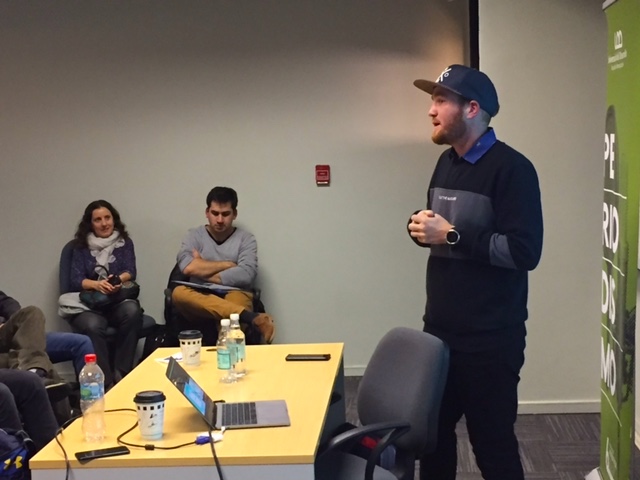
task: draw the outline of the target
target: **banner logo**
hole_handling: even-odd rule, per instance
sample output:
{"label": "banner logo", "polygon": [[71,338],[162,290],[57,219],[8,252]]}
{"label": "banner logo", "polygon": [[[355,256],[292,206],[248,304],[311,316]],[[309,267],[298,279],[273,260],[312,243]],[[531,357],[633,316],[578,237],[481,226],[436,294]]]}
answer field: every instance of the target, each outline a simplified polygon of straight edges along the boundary
{"label": "banner logo", "polygon": [[613,45],[614,49],[612,54],[608,56],[608,63],[612,71],[617,70],[623,68],[628,55],[627,51],[624,47],[623,34],[622,30],[616,30],[613,34]]}
{"label": "banner logo", "polygon": [[618,50],[622,48],[623,46],[623,35],[622,30],[619,30],[614,33],[614,50]]}

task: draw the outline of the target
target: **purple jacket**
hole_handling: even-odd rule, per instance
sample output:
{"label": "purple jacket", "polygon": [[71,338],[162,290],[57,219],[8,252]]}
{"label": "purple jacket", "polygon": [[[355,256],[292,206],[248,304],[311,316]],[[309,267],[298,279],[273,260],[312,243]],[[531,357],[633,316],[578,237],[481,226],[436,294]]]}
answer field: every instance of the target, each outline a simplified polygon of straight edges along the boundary
{"label": "purple jacket", "polygon": [[[73,250],[71,266],[71,287],[72,291],[82,291],[82,281],[85,279],[97,280],[98,276],[95,271],[96,261],[87,246],[82,248],[77,248]],[[114,261],[108,264],[108,269],[110,274],[120,275],[125,272],[130,272],[133,281],[136,277],[136,261],[134,247],[133,243],[131,239],[127,239],[124,245],[113,250],[113,255]]]}

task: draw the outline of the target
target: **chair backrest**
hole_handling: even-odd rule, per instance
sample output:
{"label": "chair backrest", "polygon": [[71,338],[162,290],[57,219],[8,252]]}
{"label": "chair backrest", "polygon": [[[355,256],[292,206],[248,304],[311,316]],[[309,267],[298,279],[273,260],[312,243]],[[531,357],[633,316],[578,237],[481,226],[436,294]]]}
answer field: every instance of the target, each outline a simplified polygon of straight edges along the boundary
{"label": "chair backrest", "polygon": [[61,252],[59,264],[59,286],[60,294],[71,292],[71,270],[72,258],[74,247],[74,239],[65,244]]}
{"label": "chair backrest", "polygon": [[396,441],[396,447],[418,453],[431,451],[436,443],[439,411],[447,376],[449,364],[449,348],[443,341],[428,333],[403,327],[397,327],[388,332],[378,344],[369,362],[359,386],[357,401],[358,416],[363,425],[381,422],[406,421],[411,425],[411,430]]}
{"label": "chair backrest", "polygon": [[189,276],[184,274],[181,270],[177,262],[170,273],[167,285],[167,288],[173,289],[176,286],[175,281],[189,281]]}

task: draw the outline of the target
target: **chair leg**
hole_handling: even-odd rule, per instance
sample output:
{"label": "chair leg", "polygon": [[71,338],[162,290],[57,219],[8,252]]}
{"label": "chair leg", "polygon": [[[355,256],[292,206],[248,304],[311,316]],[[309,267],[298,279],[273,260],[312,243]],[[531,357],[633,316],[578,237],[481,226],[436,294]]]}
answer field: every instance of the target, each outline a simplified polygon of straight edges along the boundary
{"label": "chair leg", "polygon": [[149,356],[157,347],[157,337],[161,331],[157,326],[150,334],[145,337],[145,339],[141,357],[139,361],[141,362]]}
{"label": "chair leg", "polygon": [[64,399],[51,403],[52,409],[57,422],[60,427],[67,421],[71,418],[71,407],[70,403],[69,398],[64,398]]}

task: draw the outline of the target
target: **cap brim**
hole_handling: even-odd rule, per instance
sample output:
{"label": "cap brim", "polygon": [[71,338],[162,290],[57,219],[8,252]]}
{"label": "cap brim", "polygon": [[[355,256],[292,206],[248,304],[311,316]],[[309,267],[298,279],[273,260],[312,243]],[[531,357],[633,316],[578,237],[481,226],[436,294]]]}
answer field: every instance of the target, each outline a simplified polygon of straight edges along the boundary
{"label": "cap brim", "polygon": [[435,88],[437,84],[435,82],[422,79],[418,79],[413,82],[413,83],[416,87],[426,92],[427,93],[432,94],[434,89]]}
{"label": "cap brim", "polygon": [[441,83],[420,79],[413,81],[413,83],[416,87],[426,92],[426,93],[433,94],[434,89],[437,87],[443,88],[460,96],[464,98],[464,96],[457,91]]}

